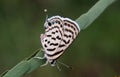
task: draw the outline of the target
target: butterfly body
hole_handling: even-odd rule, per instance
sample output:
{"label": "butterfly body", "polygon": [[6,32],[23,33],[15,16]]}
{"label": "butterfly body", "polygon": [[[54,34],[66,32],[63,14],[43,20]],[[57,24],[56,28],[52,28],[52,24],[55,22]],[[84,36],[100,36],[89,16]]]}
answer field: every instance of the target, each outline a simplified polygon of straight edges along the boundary
{"label": "butterfly body", "polygon": [[74,21],[68,18],[64,18],[59,16],[55,16],[48,18],[45,23],[44,25],[45,29],[45,33],[43,34],[41,34],[40,38],[42,46],[44,50],[44,56],[51,65],[52,66],[54,66],[56,62],[56,61],[64,52],[69,46],[77,36],[80,31],[79,25]]}

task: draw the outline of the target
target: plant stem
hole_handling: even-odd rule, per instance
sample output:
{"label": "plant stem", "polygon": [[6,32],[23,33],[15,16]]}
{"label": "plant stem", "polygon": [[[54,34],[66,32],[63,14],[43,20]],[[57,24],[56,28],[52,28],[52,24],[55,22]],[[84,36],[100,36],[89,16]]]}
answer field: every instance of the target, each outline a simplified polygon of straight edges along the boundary
{"label": "plant stem", "polygon": [[100,13],[101,15],[103,11],[110,5],[117,0],[99,0],[90,10],[82,15],[76,19],[76,21],[80,26],[81,29],[84,29],[88,27],[89,25],[90,27],[90,24],[94,21],[95,21],[96,18],[99,17]]}

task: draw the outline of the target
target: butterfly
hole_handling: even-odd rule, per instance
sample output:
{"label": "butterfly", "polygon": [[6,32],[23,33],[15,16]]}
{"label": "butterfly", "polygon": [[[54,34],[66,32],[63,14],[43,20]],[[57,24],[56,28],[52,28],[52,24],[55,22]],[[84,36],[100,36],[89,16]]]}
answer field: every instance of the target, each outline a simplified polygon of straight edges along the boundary
{"label": "butterfly", "polygon": [[[44,53],[44,58],[48,59],[47,60],[45,65],[49,63],[52,65],[50,66],[55,66],[57,60],[65,51],[71,44],[75,39],[78,35],[80,31],[80,28],[78,24],[74,21],[68,18],[66,18],[59,16],[52,16],[54,17],[47,18],[44,25],[45,29],[45,33],[43,34],[41,34],[40,39],[43,49]],[[42,58],[38,57],[36,58],[40,59]]]}

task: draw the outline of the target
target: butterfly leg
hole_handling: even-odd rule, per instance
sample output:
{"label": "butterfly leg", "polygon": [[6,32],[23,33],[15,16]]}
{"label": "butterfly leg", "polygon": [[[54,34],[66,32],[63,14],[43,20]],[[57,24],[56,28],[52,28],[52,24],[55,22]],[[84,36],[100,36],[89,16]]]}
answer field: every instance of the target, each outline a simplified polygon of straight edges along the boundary
{"label": "butterfly leg", "polygon": [[[35,57],[33,58],[40,59],[45,59],[45,56],[41,57]],[[40,51],[44,51],[43,47],[42,49],[41,47]]]}
{"label": "butterfly leg", "polygon": [[[42,57],[33,57],[36,59],[41,60],[46,59],[45,55]],[[48,64],[48,60],[46,60],[46,62],[42,65],[41,66],[41,67],[47,65]],[[43,51],[45,50],[41,48],[41,51]]]}
{"label": "butterfly leg", "polygon": [[72,69],[72,67],[68,66],[68,65],[63,63],[59,61],[56,62],[70,69]]}
{"label": "butterfly leg", "polygon": [[[46,59],[45,55],[44,57],[35,57],[33,58],[41,60]],[[48,64],[48,60],[46,60],[46,62],[42,65],[40,67],[44,66]]]}
{"label": "butterfly leg", "polygon": [[42,60],[43,59],[45,59],[45,57],[34,57],[34,58]]}
{"label": "butterfly leg", "polygon": [[56,65],[59,71],[61,71],[61,69],[57,63],[56,64]]}

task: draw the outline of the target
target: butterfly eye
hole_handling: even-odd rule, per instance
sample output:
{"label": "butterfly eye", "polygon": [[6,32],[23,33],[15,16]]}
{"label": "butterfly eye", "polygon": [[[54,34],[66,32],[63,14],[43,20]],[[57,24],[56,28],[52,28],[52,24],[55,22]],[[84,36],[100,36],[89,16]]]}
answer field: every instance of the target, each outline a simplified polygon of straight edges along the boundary
{"label": "butterfly eye", "polygon": [[48,26],[51,26],[52,25],[51,22],[48,22]]}

